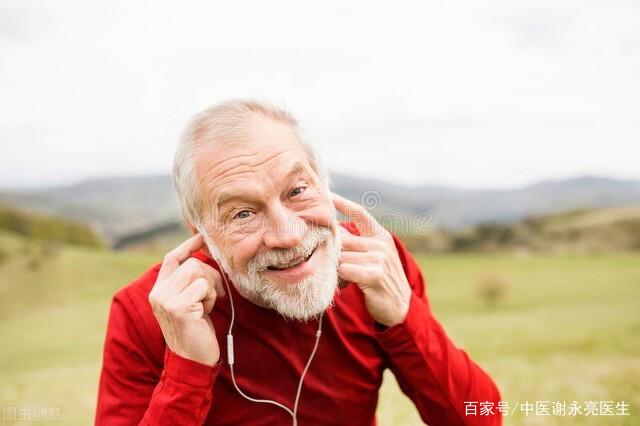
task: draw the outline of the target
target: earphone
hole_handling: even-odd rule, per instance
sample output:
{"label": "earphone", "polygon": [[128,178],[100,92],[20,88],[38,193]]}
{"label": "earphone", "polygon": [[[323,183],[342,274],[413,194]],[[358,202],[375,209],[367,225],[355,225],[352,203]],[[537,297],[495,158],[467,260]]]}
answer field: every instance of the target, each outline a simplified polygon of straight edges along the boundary
{"label": "earphone", "polygon": [[231,292],[226,272],[223,270],[222,265],[212,253],[212,255],[218,264],[220,268],[221,275],[225,284],[230,303],[231,311],[231,318],[227,334],[227,361],[229,365],[232,381],[235,388],[242,397],[252,402],[261,403],[265,403],[275,405],[285,410],[292,416],[293,426],[297,426],[297,416],[299,400],[304,379],[317,350],[322,332],[322,323],[324,312],[320,315],[318,323],[318,328],[316,332],[316,340],[314,346],[300,378],[298,385],[295,399],[293,409],[273,400],[261,399],[252,398],[244,393],[238,386],[235,378],[234,365],[234,353],[233,336],[232,332],[235,319],[235,309],[233,301],[233,296]]}

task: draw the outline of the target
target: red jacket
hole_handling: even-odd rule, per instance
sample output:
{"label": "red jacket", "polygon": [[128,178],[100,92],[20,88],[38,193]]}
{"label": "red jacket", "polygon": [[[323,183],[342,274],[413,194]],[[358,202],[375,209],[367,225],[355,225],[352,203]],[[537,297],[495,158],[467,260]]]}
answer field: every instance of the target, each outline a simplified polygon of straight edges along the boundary
{"label": "red jacket", "polygon": [[[499,391],[489,376],[468,357],[467,353],[454,345],[431,313],[422,275],[416,262],[398,238],[393,236],[407,277],[413,291],[406,321],[387,329],[374,322],[366,309],[363,295],[356,285],[351,285],[335,294],[335,305],[326,312],[323,321],[323,332],[318,349],[303,384],[298,413],[298,425],[376,425],[375,413],[384,369],[390,367],[404,393],[413,401],[423,420],[431,425],[501,425],[502,417],[495,408],[493,415],[465,415],[465,401],[497,403],[500,399]],[[127,286],[117,292],[113,298],[106,335],[95,425],[292,425],[292,417],[283,409],[273,405],[250,402],[240,396],[232,384],[226,355],[226,335],[230,318],[229,296],[217,300],[211,315],[220,345],[222,360],[214,367],[183,358],[168,349],[147,298],[159,271],[158,263]],[[231,284],[236,312],[234,328],[235,370],[238,387],[254,398],[275,400],[292,408],[299,379],[315,342],[317,320],[306,323],[286,321],[274,311],[256,306],[242,297]],[[217,263],[198,252],[194,256],[218,269]],[[351,224],[346,228],[356,233]]]}

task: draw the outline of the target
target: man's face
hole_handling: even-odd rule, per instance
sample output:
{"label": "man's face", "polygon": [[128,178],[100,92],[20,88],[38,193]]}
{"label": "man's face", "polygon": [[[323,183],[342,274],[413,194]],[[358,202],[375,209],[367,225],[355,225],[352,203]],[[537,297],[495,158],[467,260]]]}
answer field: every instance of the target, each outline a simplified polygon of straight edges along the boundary
{"label": "man's face", "polygon": [[317,315],[331,304],[337,284],[337,263],[340,247],[335,210],[324,182],[312,169],[305,151],[300,145],[294,132],[285,124],[260,116],[256,116],[247,122],[247,129],[241,140],[206,147],[196,155],[196,172],[203,190],[204,206],[203,221],[207,229],[207,234],[214,244],[208,248],[219,261],[241,293],[255,303],[275,309],[286,317],[304,320]]}

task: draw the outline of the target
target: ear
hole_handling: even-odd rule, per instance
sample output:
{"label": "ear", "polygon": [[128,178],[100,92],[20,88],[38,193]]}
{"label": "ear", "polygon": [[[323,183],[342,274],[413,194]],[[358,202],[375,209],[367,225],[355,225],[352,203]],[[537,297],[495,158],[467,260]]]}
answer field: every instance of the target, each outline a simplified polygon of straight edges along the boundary
{"label": "ear", "polygon": [[[201,249],[201,250],[205,255],[205,256],[210,259],[214,259],[208,248],[207,244],[204,244]],[[200,232],[191,224],[187,224],[188,229],[191,234],[194,235],[198,234]]]}

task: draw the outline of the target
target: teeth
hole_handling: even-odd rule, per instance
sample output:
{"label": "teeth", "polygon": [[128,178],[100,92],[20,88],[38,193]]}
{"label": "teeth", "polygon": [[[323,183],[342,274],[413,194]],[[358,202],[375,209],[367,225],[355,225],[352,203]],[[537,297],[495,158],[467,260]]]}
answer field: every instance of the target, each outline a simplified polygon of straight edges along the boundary
{"label": "teeth", "polygon": [[309,255],[301,259],[293,261],[294,262],[284,265],[273,265],[269,267],[268,268],[268,269],[281,270],[287,269],[289,268],[300,264],[307,260],[312,255],[315,250],[315,248]]}
{"label": "teeth", "polygon": [[301,259],[285,265],[273,265],[272,268],[277,269],[286,269],[297,265],[300,264],[306,260],[306,257]]}
{"label": "teeth", "polygon": [[302,263],[302,262],[304,259],[297,261],[293,263],[290,263],[286,265],[282,266],[276,266],[276,268],[281,269],[286,269],[299,264]]}

